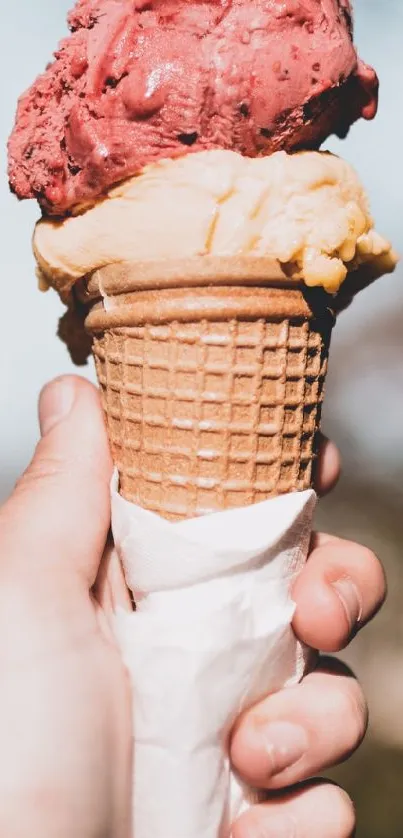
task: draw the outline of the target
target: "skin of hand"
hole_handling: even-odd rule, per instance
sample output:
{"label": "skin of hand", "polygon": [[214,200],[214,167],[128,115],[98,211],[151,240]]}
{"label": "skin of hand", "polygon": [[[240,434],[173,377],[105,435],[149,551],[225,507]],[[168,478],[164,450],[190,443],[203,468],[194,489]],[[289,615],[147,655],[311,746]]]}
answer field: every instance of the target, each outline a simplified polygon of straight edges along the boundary
{"label": "skin of hand", "polygon": [[[50,383],[41,394],[39,410],[41,438],[32,462],[0,512],[0,744],[0,834],[12,838],[130,838],[131,739],[131,694],[129,680],[113,638],[111,616],[117,604],[130,610],[131,604],[121,571],[111,551],[105,550],[110,522],[109,482],[112,468],[97,390],[84,380],[68,376]],[[252,808],[234,825],[232,838],[348,838],[354,832],[354,811],[347,795],[335,786],[309,778],[351,755],[365,734],[367,715],[365,700],[352,674],[336,660],[324,658],[300,685],[268,697],[238,720],[231,741],[231,760],[242,778],[261,791],[264,802]],[[375,556],[364,547],[319,534],[313,540],[310,558],[294,589],[297,612],[294,623],[299,639],[328,653],[340,649],[376,613],[385,596],[384,574]],[[318,492],[326,492],[337,479],[339,468],[337,450],[325,441],[317,477]]]}

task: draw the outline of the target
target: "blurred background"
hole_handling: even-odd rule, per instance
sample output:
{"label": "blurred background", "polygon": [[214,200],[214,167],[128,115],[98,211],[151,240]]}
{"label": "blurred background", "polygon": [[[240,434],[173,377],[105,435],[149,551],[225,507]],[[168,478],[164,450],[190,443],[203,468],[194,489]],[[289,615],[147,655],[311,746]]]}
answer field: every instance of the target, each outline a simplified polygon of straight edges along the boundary
{"label": "blurred background", "polygon": [[[363,681],[371,708],[370,734],[365,746],[353,760],[332,775],[346,787],[358,805],[358,838],[402,838],[403,828],[403,625],[401,600],[403,593],[403,342],[403,267],[393,277],[384,279],[361,295],[339,321],[334,335],[323,428],[341,447],[344,467],[343,478],[334,494],[320,505],[319,524],[323,529],[366,543],[380,555],[388,572],[390,593],[387,606],[375,623],[358,638],[345,656]],[[1,435],[4,444],[1,458],[0,501],[8,495],[18,474],[26,466],[37,438],[36,405],[39,390],[50,377],[73,370],[64,346],[54,337],[62,307],[53,291],[43,296],[37,292],[30,241],[38,209],[33,202],[20,205],[8,192],[5,170],[6,164],[5,143],[12,124],[17,97],[43,68],[64,29],[64,19],[72,0],[21,0],[8,4],[2,19],[0,55],[2,86],[2,106],[0,112],[2,252],[3,285],[1,343],[2,386]],[[379,231],[391,239],[403,255],[403,172],[401,158],[403,143],[403,110],[400,106],[403,80],[403,0],[355,0],[357,41],[362,58],[376,67],[381,79],[381,105],[377,121],[354,126],[346,142],[330,141],[327,147],[345,156],[357,169],[368,190]],[[82,371],[93,379],[91,365]]]}

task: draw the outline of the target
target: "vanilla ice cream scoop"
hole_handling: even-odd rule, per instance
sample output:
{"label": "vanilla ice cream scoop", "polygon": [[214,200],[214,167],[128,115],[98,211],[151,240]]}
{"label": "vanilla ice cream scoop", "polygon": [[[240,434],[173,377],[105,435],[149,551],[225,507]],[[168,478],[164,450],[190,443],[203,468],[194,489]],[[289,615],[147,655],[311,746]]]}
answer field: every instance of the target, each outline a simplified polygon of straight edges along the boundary
{"label": "vanilla ice cream scoop", "polygon": [[103,266],[124,261],[144,261],[208,255],[225,256],[242,255],[274,258],[282,264],[291,280],[303,279],[308,286],[322,286],[329,292],[336,293],[349,272],[364,262],[379,263],[379,276],[395,260],[389,243],[375,232],[366,195],[355,172],[346,162],[328,153],[306,152],[290,155],[282,151],[267,158],[248,159],[232,151],[208,151],[175,160],[167,160],[148,167],[139,175],[125,181],[108,192],[104,198],[82,210],[80,214],[60,220],[44,219],[38,223],[34,237],[34,250],[41,272],[49,283],[66,295],[77,280]]}

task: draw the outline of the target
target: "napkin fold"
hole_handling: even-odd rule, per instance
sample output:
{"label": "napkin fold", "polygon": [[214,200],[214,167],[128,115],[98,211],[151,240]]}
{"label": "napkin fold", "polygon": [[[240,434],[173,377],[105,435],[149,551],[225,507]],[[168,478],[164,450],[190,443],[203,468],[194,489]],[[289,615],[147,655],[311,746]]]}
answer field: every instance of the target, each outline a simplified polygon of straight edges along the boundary
{"label": "napkin fold", "polygon": [[112,485],[112,527],[116,547],[137,606],[136,613],[117,612],[115,618],[116,635],[132,680],[134,745],[133,838],[228,838],[233,821],[253,798],[253,791],[245,788],[231,772],[228,754],[229,735],[237,715],[264,696],[300,680],[307,665],[309,653],[295,638],[291,626],[295,607],[289,595],[293,582],[306,560],[316,500],[314,491],[287,495],[252,506],[173,524],[119,497],[116,475]]}

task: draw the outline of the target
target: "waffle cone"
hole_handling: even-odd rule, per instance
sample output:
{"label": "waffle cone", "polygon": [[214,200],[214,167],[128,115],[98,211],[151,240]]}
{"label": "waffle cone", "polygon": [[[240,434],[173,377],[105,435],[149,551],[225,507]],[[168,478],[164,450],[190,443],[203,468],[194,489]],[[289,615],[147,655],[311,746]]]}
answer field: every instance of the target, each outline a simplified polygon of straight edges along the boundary
{"label": "waffle cone", "polygon": [[122,496],[168,519],[178,520],[229,508],[246,506],[283,493],[304,490],[311,487],[333,318],[328,297],[320,291],[311,293],[286,279],[278,263],[265,260],[199,258],[178,264],[114,265],[98,271],[86,284],[82,296],[92,305],[85,325],[93,336],[93,350],[114,461],[119,473]]}

